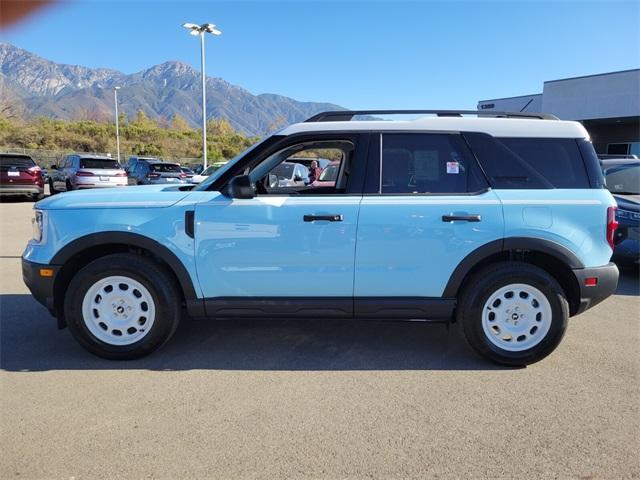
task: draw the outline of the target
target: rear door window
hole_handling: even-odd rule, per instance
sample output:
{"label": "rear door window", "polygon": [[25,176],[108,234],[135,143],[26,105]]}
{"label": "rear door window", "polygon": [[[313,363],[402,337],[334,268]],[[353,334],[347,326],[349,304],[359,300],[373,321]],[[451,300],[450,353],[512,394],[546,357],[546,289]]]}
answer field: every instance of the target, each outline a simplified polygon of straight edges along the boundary
{"label": "rear door window", "polygon": [[568,138],[496,138],[480,133],[465,133],[464,135],[478,159],[492,186],[499,189],[590,188],[590,181],[576,140]]}
{"label": "rear door window", "polygon": [[400,133],[389,133],[382,136],[382,168],[380,192],[384,194],[453,194],[477,192],[484,189],[488,186],[481,174],[476,161],[470,154],[460,135],[456,134]]}

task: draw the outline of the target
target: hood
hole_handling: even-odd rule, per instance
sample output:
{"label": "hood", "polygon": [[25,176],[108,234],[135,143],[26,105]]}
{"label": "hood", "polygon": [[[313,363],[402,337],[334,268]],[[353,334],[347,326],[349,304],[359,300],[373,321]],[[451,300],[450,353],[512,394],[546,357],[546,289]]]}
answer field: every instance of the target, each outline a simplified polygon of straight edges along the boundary
{"label": "hood", "polygon": [[630,211],[636,212],[640,212],[640,195],[621,195],[615,194],[613,195],[617,203],[618,208]]}
{"label": "hood", "polygon": [[171,206],[190,194],[190,188],[183,184],[169,185],[151,185],[93,189],[74,191],[53,195],[37,203],[35,208],[48,210],[63,209],[108,208],[161,208]]}

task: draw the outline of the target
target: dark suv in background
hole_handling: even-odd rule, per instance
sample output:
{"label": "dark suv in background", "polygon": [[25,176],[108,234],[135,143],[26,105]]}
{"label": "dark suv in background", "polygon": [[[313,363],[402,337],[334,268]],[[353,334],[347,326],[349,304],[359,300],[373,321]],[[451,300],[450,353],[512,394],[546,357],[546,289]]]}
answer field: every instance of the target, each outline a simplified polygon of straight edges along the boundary
{"label": "dark suv in background", "polygon": [[44,183],[41,169],[30,156],[22,154],[6,153],[0,153],[0,195],[29,195],[32,200],[36,201],[42,199],[44,195]]}
{"label": "dark suv in background", "polygon": [[156,184],[173,183],[177,184],[182,183],[187,183],[187,174],[182,171],[180,165],[176,163],[172,163],[156,160],[138,159],[133,169],[129,171],[129,185],[143,185]]}

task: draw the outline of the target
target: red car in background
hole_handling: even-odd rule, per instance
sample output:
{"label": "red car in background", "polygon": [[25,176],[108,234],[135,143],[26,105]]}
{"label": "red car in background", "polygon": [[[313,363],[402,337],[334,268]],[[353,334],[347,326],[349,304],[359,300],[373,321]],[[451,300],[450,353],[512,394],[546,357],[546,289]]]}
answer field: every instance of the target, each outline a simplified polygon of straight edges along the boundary
{"label": "red car in background", "polygon": [[44,182],[41,169],[30,156],[21,154],[7,153],[0,153],[0,195],[28,195],[34,201],[38,201],[44,197]]}

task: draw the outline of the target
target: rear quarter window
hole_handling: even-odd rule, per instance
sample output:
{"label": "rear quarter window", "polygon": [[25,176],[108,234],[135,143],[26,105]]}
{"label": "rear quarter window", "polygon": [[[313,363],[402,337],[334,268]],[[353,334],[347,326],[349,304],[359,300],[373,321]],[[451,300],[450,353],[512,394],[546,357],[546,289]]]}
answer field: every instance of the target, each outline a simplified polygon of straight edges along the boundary
{"label": "rear quarter window", "polygon": [[542,189],[557,188],[574,189],[591,188],[590,180],[576,139],[564,138],[496,138],[480,133],[464,133],[466,138],[484,170],[492,187],[499,189]]}

